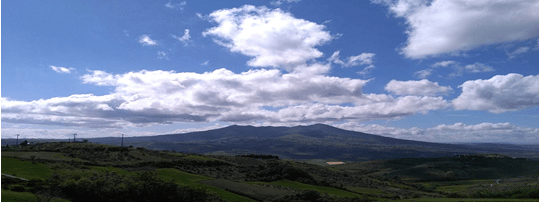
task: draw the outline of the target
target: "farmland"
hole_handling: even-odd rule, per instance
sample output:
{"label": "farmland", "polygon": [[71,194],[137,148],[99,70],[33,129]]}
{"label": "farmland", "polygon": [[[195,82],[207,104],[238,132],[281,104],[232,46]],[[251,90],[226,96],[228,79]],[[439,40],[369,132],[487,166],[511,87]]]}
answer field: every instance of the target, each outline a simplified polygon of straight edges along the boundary
{"label": "farmland", "polygon": [[317,160],[315,164],[310,161],[281,160],[277,156],[265,155],[244,155],[240,156],[208,155],[149,150],[141,147],[121,147],[90,143],[42,143],[30,146],[2,147],[2,173],[16,177],[2,176],[2,201],[9,201],[155,201],[359,201],[527,201],[539,196],[538,185],[539,179],[535,170],[539,163],[535,161],[488,155],[470,155],[454,157],[379,160],[366,162],[350,162],[340,165],[325,165],[318,163],[326,160]]}

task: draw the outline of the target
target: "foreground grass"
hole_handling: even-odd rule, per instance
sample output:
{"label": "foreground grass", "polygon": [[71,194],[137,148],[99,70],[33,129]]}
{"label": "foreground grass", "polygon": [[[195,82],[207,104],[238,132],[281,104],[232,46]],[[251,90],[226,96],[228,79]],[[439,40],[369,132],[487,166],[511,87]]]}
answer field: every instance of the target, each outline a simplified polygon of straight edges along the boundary
{"label": "foreground grass", "polygon": [[38,163],[33,163],[30,161],[25,161],[19,160],[15,158],[2,156],[1,159],[2,168],[1,172],[5,174],[11,175],[27,179],[39,179],[44,180],[52,174],[53,170],[44,164]]}
{"label": "foreground grass", "polygon": [[16,192],[8,190],[1,189],[1,201],[4,202],[37,202],[38,200],[37,196],[35,194],[28,192]]}

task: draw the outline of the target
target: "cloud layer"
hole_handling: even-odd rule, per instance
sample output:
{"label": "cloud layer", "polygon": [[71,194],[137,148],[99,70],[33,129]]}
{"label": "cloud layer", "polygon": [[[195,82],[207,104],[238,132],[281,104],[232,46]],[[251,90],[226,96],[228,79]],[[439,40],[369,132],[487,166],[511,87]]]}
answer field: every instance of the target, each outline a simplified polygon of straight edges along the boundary
{"label": "cloud layer", "polygon": [[373,0],[372,2],[386,5],[395,16],[406,19],[408,39],[405,46],[401,50],[406,57],[415,59],[447,53],[451,53],[470,50],[485,45],[531,39],[539,35],[539,1],[515,0],[510,1],[500,0],[474,0],[470,1],[458,0],[436,0],[432,1],[422,0]]}
{"label": "cloud layer", "polygon": [[452,91],[452,88],[447,86],[441,86],[436,82],[432,82],[425,79],[418,81],[401,81],[391,80],[384,88],[388,91],[400,95],[427,95],[431,96],[443,94],[446,94]]}
{"label": "cloud layer", "polygon": [[382,94],[363,94],[361,90],[368,80],[332,77],[321,74],[328,70],[328,66],[316,64],[292,73],[283,73],[277,69],[269,70],[261,69],[238,73],[234,73],[226,69],[221,69],[204,73],[178,73],[171,71],[141,71],[115,75],[100,71],[94,71],[81,77],[84,83],[102,86],[114,86],[114,92],[108,95],[96,96],[91,94],[77,95],[25,102],[2,98],[2,120],[6,122],[74,126],[115,128],[126,125],[133,126],[141,126],[160,123],[165,124],[177,122],[200,122],[217,121],[250,124],[254,123],[283,124],[289,125],[335,121],[347,119],[362,121],[396,118],[451,107],[450,103],[441,97],[416,95],[394,96]]}
{"label": "cloud layer", "polygon": [[485,142],[485,140],[490,142],[517,143],[526,143],[524,144],[536,143],[539,138],[539,128],[531,128],[521,127],[508,123],[481,123],[473,125],[461,123],[455,123],[451,125],[442,124],[431,128],[424,129],[415,127],[411,128],[402,128],[388,127],[375,124],[369,125],[361,124],[353,122],[348,122],[334,126],[346,129],[385,136],[394,138],[435,142]]}

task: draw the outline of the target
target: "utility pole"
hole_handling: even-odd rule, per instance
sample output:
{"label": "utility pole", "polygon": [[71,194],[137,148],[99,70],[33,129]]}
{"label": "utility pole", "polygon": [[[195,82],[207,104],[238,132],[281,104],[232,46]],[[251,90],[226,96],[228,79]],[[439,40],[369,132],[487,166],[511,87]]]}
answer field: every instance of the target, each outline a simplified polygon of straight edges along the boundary
{"label": "utility pole", "polygon": [[72,134],[74,135],[74,139],[73,142],[76,142],[76,137],[75,136],[78,134],[76,133]]}
{"label": "utility pole", "polygon": [[16,134],[17,138],[16,144],[17,143],[16,145],[18,145],[18,138],[20,134]]}
{"label": "utility pole", "polygon": [[124,134],[122,134],[122,141],[121,139],[122,143],[121,141],[121,147],[123,147],[123,142]]}

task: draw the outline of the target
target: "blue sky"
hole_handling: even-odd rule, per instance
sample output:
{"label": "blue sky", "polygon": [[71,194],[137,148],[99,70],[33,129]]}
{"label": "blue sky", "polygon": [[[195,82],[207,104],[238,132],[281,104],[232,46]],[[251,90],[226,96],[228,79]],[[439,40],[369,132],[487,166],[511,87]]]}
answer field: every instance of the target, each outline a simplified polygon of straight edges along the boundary
{"label": "blue sky", "polygon": [[212,129],[234,124],[264,126],[290,126],[323,123],[346,129],[405,139],[439,142],[484,142],[539,143],[539,14],[539,1],[376,0],[364,1],[277,0],[273,1],[64,1],[2,1],[2,66],[1,71],[2,138],[12,138],[17,134],[29,138],[65,138],[76,132],[82,137],[118,136],[123,133],[129,136],[154,135]]}

